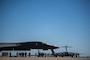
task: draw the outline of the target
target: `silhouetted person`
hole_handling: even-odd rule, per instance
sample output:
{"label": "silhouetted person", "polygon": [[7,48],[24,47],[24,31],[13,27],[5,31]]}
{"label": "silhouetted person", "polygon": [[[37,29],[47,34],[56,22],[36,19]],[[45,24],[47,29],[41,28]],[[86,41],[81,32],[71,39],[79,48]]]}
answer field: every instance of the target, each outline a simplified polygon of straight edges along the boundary
{"label": "silhouetted person", "polygon": [[29,53],[29,58],[31,55],[31,53]]}
{"label": "silhouetted person", "polygon": [[25,56],[26,58],[27,54],[25,51]]}
{"label": "silhouetted person", "polygon": [[11,57],[11,51],[9,56]]}

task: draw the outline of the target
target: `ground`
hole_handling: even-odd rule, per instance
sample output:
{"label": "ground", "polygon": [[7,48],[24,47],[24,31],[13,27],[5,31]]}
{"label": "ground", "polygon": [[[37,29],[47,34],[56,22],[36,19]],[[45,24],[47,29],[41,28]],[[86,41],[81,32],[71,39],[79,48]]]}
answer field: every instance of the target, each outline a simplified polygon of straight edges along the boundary
{"label": "ground", "polygon": [[81,58],[82,57],[77,58],[65,57],[61,58],[63,57],[0,57],[0,60],[90,60],[90,58],[83,58],[85,57]]}

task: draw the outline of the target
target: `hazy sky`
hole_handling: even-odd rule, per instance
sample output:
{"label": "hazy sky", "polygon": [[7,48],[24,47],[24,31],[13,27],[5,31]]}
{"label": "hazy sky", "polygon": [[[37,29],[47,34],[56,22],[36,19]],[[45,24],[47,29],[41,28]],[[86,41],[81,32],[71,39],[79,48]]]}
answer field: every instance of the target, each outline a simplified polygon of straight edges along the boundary
{"label": "hazy sky", "polygon": [[[90,22],[90,0],[0,0],[0,14],[1,18],[0,19],[0,42],[19,42],[36,41],[40,41],[57,46],[61,46],[68,45],[73,47],[74,48],[70,48],[69,51],[73,51],[82,53],[88,55],[90,55]],[[56,51],[56,52],[60,51],[64,51],[64,48],[61,48]]]}

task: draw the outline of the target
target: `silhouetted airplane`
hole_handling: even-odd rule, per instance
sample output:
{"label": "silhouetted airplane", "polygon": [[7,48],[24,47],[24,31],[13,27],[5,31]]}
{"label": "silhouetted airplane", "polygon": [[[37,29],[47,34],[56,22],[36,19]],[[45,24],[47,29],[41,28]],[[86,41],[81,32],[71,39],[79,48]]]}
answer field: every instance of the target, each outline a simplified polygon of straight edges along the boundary
{"label": "silhouetted airplane", "polygon": [[0,43],[0,51],[5,50],[24,50],[37,49],[41,49],[46,50],[50,49],[52,52],[53,55],[55,53],[54,50],[55,49],[60,47],[58,47],[50,45],[47,44],[42,42],[39,42],[35,41],[37,42],[34,41],[32,42],[27,42],[15,43]]}

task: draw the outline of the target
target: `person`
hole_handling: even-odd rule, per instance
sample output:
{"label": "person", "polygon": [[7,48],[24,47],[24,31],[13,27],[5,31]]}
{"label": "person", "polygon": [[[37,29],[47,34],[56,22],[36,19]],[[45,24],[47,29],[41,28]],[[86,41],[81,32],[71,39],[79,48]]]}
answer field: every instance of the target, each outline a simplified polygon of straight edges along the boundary
{"label": "person", "polygon": [[11,52],[8,54],[10,54],[9,57],[11,57]]}
{"label": "person", "polygon": [[30,58],[31,54],[29,51],[29,56]]}
{"label": "person", "polygon": [[26,58],[27,54],[25,51],[25,56]]}

